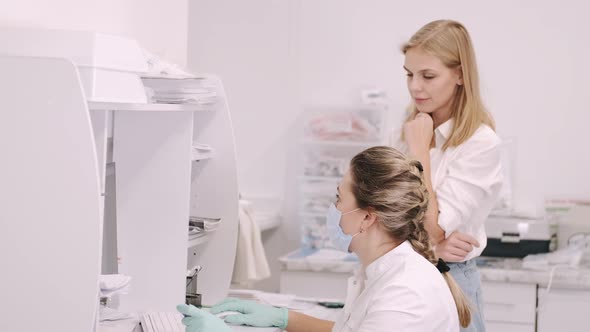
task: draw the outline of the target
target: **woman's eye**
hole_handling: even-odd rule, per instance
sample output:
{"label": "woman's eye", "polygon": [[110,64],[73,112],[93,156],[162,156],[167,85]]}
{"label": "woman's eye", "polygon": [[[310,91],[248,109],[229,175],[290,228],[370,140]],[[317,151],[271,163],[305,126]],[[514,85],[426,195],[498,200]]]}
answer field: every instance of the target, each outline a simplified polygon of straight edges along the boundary
{"label": "woman's eye", "polygon": [[425,79],[429,80],[435,78],[435,76],[424,76],[424,80]]}
{"label": "woman's eye", "polygon": [[405,74],[408,76],[406,77],[413,77],[413,74],[409,73]]}

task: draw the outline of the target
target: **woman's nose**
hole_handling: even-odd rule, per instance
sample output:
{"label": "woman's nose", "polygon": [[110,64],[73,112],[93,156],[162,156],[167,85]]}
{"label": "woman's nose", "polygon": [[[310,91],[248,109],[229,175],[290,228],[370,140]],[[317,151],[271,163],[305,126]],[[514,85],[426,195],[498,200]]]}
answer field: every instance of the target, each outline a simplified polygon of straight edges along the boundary
{"label": "woman's nose", "polygon": [[422,90],[422,83],[420,80],[420,79],[413,77],[409,77],[408,80],[408,86],[409,90],[411,93],[418,92]]}

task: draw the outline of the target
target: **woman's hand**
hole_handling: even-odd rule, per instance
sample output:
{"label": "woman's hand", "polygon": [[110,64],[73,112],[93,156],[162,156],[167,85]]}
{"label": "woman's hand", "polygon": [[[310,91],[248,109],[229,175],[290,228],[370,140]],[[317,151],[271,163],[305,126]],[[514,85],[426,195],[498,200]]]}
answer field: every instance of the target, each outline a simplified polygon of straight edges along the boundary
{"label": "woman's hand", "polygon": [[426,153],[430,150],[430,147],[434,133],[434,129],[433,120],[431,116],[425,113],[418,113],[414,119],[405,123],[403,128],[405,140],[408,145],[411,155],[417,156]]}
{"label": "woman's hand", "polygon": [[203,310],[199,309],[191,305],[181,304],[177,306],[177,310],[185,316],[182,320],[182,324],[186,326],[185,332],[205,332],[209,331],[226,332],[231,332],[232,330],[223,320]]}
{"label": "woman's hand", "polygon": [[480,245],[476,239],[471,236],[464,233],[458,232],[453,232],[450,236],[445,239],[437,244],[435,250],[437,257],[441,258],[447,262],[463,262],[468,254],[472,251],[474,247],[479,247]]}
{"label": "woman's hand", "polygon": [[224,320],[228,323],[235,325],[245,325],[257,327],[278,327],[282,329],[286,328],[288,324],[288,310],[285,308],[279,308],[251,301],[246,301],[233,298],[227,298],[226,300],[210,308],[211,314],[216,314],[227,311],[234,311],[239,313],[226,316]]}

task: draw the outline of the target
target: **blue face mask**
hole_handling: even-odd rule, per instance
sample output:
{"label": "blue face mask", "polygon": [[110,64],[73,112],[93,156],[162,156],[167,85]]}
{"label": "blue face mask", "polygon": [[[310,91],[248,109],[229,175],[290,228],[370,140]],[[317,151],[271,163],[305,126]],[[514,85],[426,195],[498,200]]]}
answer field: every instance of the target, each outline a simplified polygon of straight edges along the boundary
{"label": "blue face mask", "polygon": [[329,233],[330,240],[336,249],[346,252],[350,252],[349,250],[350,244],[354,236],[355,236],[361,233],[359,232],[353,235],[345,234],[340,226],[340,221],[342,216],[353,212],[359,210],[359,208],[349,211],[345,213],[340,212],[332,202],[329,207],[327,214],[326,220],[327,224],[327,229]]}

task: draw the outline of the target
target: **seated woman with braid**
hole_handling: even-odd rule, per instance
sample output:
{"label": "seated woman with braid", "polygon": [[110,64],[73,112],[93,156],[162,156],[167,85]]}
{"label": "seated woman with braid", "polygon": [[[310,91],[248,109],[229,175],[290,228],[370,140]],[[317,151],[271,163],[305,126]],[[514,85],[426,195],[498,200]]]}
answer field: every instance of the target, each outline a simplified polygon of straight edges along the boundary
{"label": "seated woman with braid", "polygon": [[236,311],[241,313],[224,317],[227,323],[263,327],[278,327],[290,332],[317,331],[349,331],[376,332],[383,331],[458,332],[460,327],[469,325],[471,315],[466,299],[448,272],[448,268],[443,261],[436,259],[423,223],[429,195],[423,180],[421,164],[390,147],[374,147],[361,152],[352,159],[349,169],[339,185],[336,203],[330,206],[327,216],[327,224],[333,244],[340,249],[354,253],[360,258],[361,268],[350,280],[344,308],[337,322],[318,319],[296,312],[248,301],[229,299],[211,308],[210,313],[191,306],[179,305],[177,309],[187,317],[183,319],[187,332],[208,331],[232,331],[223,321],[212,314],[227,311]]}

